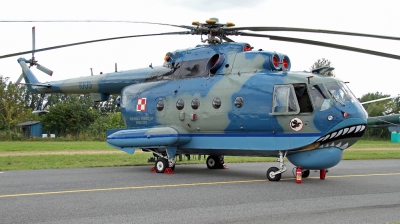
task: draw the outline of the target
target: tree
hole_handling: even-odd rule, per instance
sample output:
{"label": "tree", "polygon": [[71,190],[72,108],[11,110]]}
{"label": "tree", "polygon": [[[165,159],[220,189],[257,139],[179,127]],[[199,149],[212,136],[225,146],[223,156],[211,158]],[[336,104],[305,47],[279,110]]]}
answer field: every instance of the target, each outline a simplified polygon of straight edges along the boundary
{"label": "tree", "polygon": [[28,118],[32,117],[31,113],[31,109],[25,106],[24,92],[27,87],[21,86],[15,86],[12,82],[8,82],[8,78],[3,78],[1,75],[0,80],[0,130],[8,132],[18,124],[24,121]]}
{"label": "tree", "polygon": [[323,58],[322,59],[318,59],[310,68],[310,71],[314,69],[320,68],[326,66],[331,66],[331,62],[327,59]]}
{"label": "tree", "polygon": [[[323,67],[331,67],[332,63],[328,59],[322,58],[323,59],[319,59],[310,67],[310,71]],[[335,76],[334,72],[332,71],[334,70],[325,72],[325,75],[331,76]]]}
{"label": "tree", "polygon": [[[369,116],[370,117],[381,116],[394,110],[392,109],[393,104],[391,100],[382,100],[384,101],[380,101],[363,105],[367,112]],[[367,128],[364,135],[364,138],[387,139],[391,136],[387,128]],[[366,94],[361,97],[360,102],[365,102],[383,98],[387,97],[390,95],[383,94],[380,92],[376,92],[374,93],[370,93]]]}
{"label": "tree", "polygon": [[[392,105],[390,100],[388,99],[389,100],[385,100],[371,103],[363,105],[367,112],[369,116],[381,116],[385,114],[391,113],[391,111],[393,111]],[[360,98],[360,102],[366,102],[370,101],[387,97],[391,96],[380,92],[376,92],[374,93],[369,93],[365,94]]]}
{"label": "tree", "polygon": [[89,126],[98,118],[98,113],[94,110],[87,107],[87,106],[76,101],[77,102],[62,102],[57,104],[49,109],[49,113],[41,117],[40,121],[43,129],[51,132],[56,131],[58,135],[64,136],[68,134],[77,135],[81,132],[89,129]]}

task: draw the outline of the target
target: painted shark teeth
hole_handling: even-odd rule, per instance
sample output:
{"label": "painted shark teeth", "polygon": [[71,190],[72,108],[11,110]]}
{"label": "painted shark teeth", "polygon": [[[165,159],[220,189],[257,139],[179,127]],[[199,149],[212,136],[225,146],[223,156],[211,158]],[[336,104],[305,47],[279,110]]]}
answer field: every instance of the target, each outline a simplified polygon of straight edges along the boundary
{"label": "painted shark teeth", "polygon": [[344,149],[348,148],[348,143],[347,143],[340,147],[342,150],[346,150]]}
{"label": "painted shark teeth", "polygon": [[345,136],[352,133],[356,133],[364,131],[366,127],[365,125],[358,125],[356,126],[346,127],[332,133],[330,133],[326,135],[319,138],[316,142],[322,142],[329,139],[330,141],[331,139],[333,140],[338,138],[342,136]]}
{"label": "painted shark teeth", "polygon": [[330,141],[320,145],[318,148],[322,149],[323,148],[337,147],[343,150],[349,147],[349,142],[343,141],[346,137],[351,137],[352,135],[353,134],[361,132],[365,130],[366,126],[364,125],[354,125],[356,126],[347,127],[343,128],[332,133],[330,133],[326,135],[319,138],[316,142],[321,142],[321,143],[327,140],[329,140]]}

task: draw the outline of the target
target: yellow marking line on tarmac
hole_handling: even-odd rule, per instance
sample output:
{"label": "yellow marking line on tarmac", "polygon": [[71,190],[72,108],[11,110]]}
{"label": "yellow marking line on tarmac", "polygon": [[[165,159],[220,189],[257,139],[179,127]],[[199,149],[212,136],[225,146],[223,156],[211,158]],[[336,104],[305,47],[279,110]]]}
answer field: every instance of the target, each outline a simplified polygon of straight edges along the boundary
{"label": "yellow marking line on tarmac", "polygon": [[[0,198],[20,197],[27,196],[51,195],[72,193],[93,192],[107,191],[126,190],[142,189],[163,188],[176,187],[199,186],[214,185],[231,184],[246,183],[263,182],[267,182],[267,179],[261,179],[259,180],[249,180],[233,181],[213,182],[209,182],[189,183],[160,185],[138,186],[108,188],[89,189],[73,190],[60,191],[50,192],[46,192],[28,193],[14,194],[4,195],[0,195]],[[400,173],[385,173],[383,174],[357,174],[337,176],[329,176],[326,178],[341,178],[356,177],[379,176],[387,176],[400,175]],[[284,178],[280,181],[288,180],[292,180],[295,178]],[[319,179],[319,177],[309,177],[306,179]]]}

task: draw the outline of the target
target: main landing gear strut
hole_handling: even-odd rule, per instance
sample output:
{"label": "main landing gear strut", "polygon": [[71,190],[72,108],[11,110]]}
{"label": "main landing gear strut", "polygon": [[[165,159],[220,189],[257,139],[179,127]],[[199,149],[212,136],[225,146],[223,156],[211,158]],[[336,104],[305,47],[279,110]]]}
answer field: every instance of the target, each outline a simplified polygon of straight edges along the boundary
{"label": "main landing gear strut", "polygon": [[174,147],[168,147],[170,148],[166,148],[166,153],[167,155],[165,156],[157,151],[155,150],[148,150],[160,157],[155,161],[155,165],[151,170],[151,172],[161,173],[172,174],[174,173],[175,165],[175,160],[176,148]]}
{"label": "main landing gear strut", "polygon": [[287,151],[284,153],[281,151],[279,151],[279,159],[278,157],[279,167],[281,168],[274,167],[270,167],[267,171],[266,175],[269,181],[279,181],[281,178],[281,174],[286,171],[286,166],[284,163],[284,158],[286,157]]}

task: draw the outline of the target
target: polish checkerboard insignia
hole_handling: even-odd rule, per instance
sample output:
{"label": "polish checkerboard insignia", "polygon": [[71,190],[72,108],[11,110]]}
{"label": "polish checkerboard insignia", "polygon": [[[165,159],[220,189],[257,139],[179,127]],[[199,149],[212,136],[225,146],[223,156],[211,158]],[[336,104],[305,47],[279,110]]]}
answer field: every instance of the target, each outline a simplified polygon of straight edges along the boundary
{"label": "polish checkerboard insignia", "polygon": [[146,98],[138,98],[137,101],[137,111],[145,112],[146,110]]}

